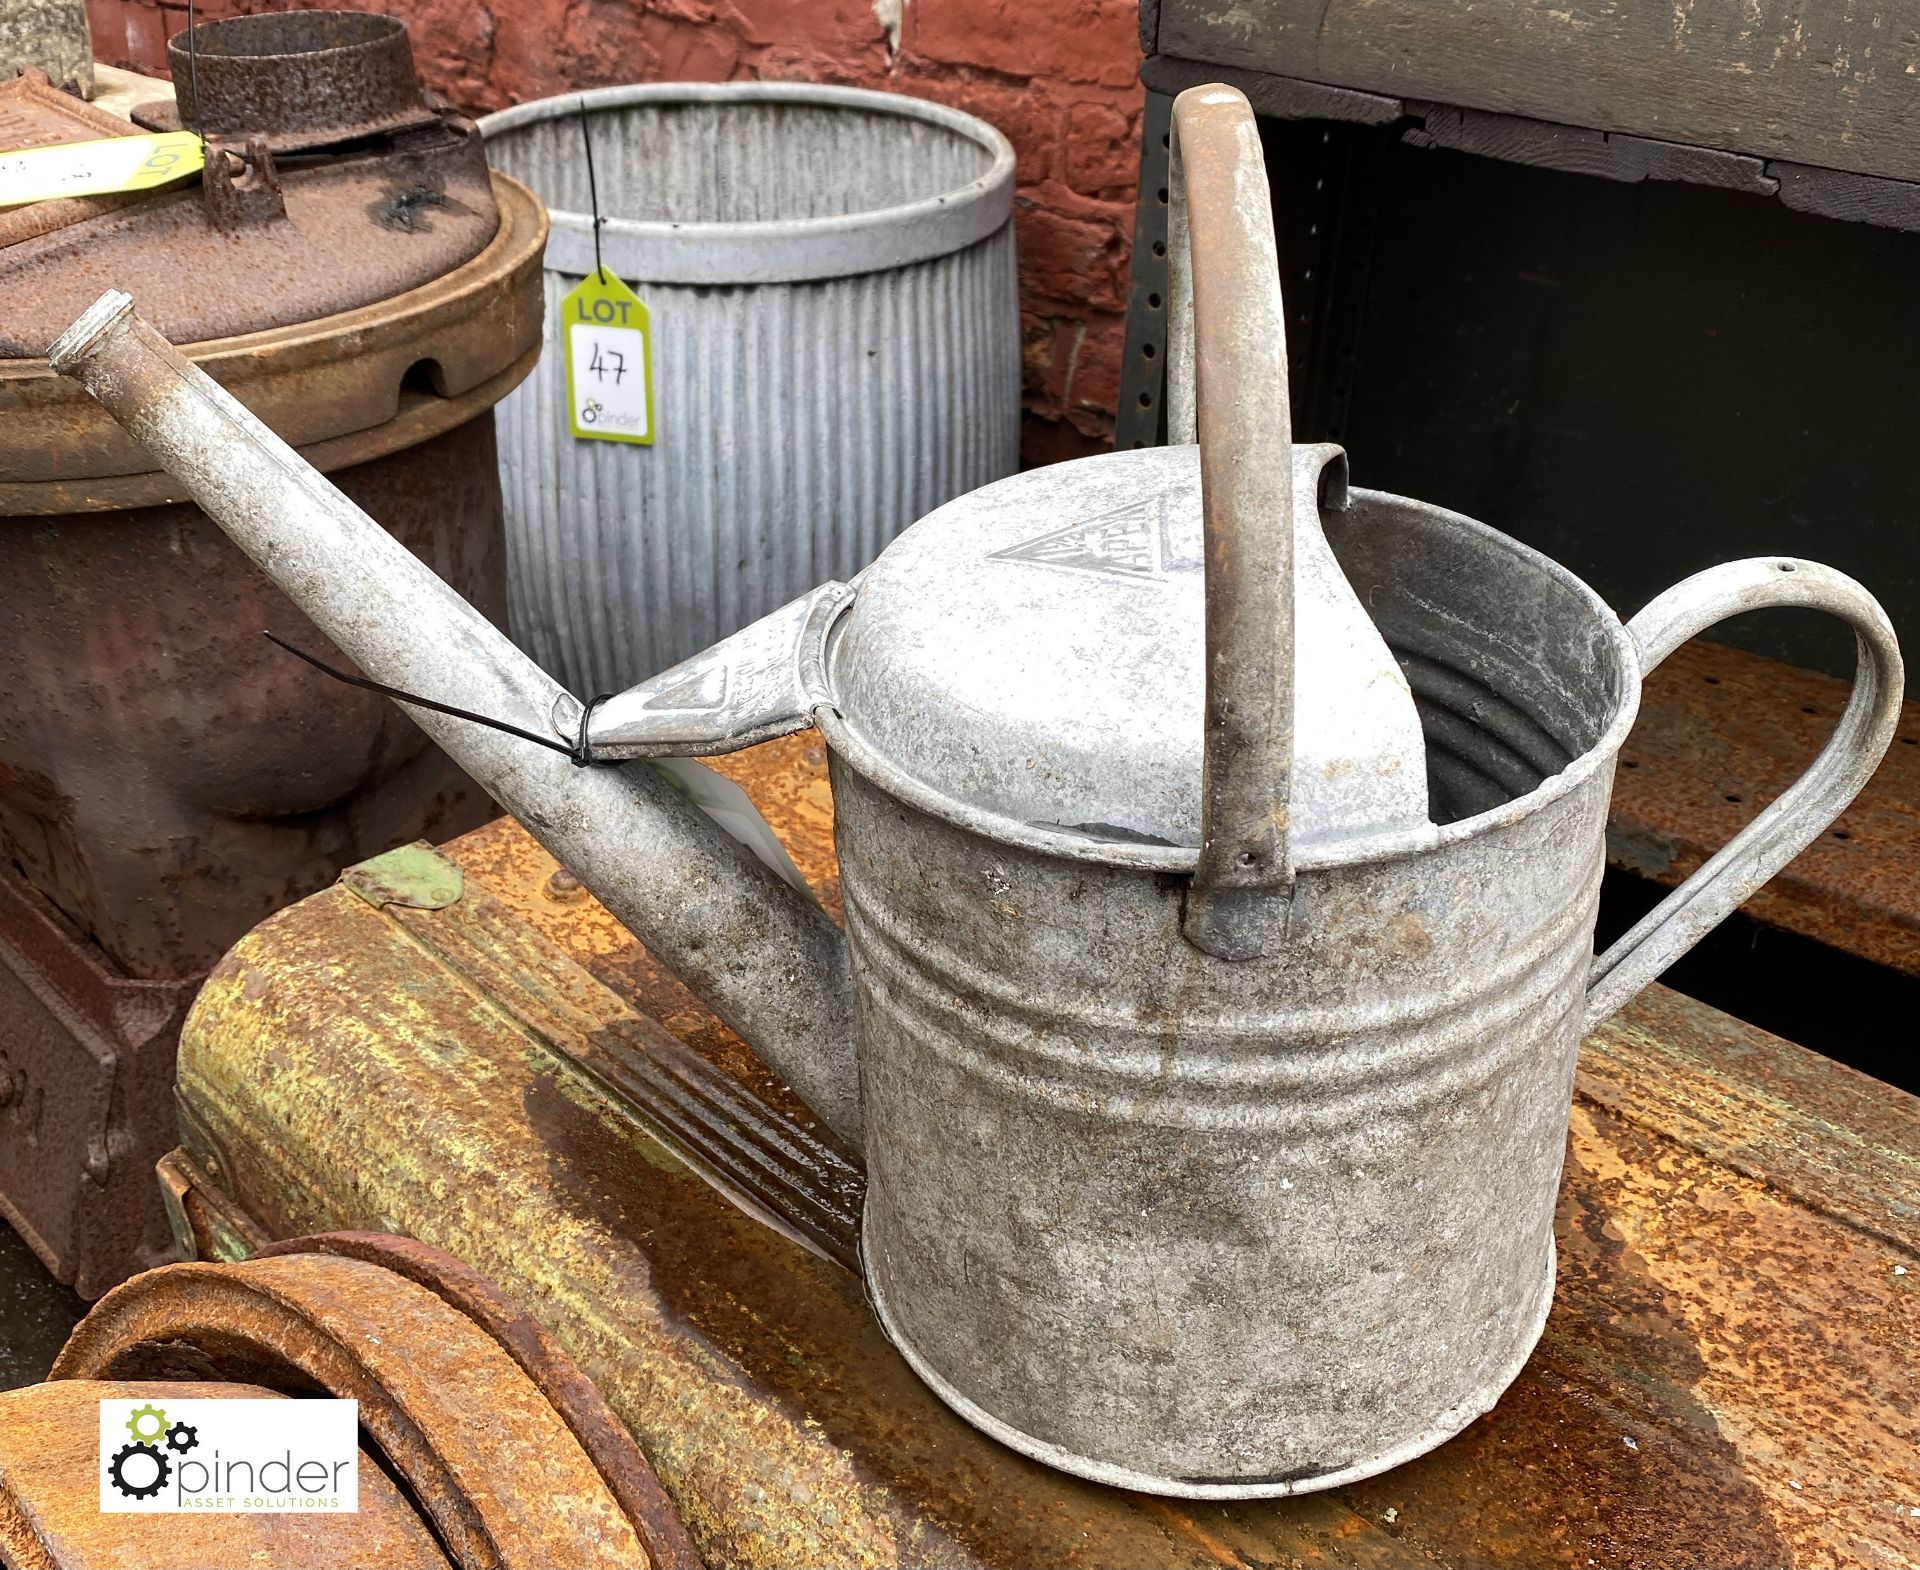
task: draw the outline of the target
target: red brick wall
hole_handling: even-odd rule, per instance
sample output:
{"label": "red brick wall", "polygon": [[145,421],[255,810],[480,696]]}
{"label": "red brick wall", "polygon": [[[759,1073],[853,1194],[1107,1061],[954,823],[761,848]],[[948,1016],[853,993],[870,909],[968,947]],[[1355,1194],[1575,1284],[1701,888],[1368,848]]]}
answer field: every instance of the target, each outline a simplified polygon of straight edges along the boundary
{"label": "red brick wall", "polygon": [[[978,114],[1005,132],[1018,152],[1016,216],[1021,268],[1028,462],[1078,455],[1109,442],[1116,401],[1141,102],[1134,0],[520,0],[359,0],[409,22],[417,60],[428,84],[470,114],[583,87],[649,80],[795,79],[876,87],[936,99]],[[87,0],[97,56],[108,63],[165,75],[165,39],[185,27],[185,5],[153,0]],[[209,0],[195,9],[200,19],[284,7],[284,0]]]}

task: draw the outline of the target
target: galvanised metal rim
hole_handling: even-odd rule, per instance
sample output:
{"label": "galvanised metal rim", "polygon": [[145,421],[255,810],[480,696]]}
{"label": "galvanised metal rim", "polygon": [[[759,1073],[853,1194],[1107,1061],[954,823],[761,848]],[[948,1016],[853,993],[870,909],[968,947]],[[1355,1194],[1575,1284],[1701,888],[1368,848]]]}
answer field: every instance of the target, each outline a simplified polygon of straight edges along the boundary
{"label": "galvanised metal rim", "polygon": [[[798,83],[760,83],[640,84],[604,88],[519,105],[484,117],[477,123],[485,139],[580,113],[642,105],[786,103],[894,116],[944,128],[977,144],[993,158],[985,173],[963,186],[914,202],[828,217],[749,223],[644,221],[607,215],[601,224],[601,261],[629,282],[695,285],[740,285],[800,282],[892,270],[962,250],[998,231],[1011,218],[1015,154],[1006,137],[991,124],[961,111],[917,98],[872,90]],[[551,230],[546,260],[549,270],[583,278],[595,269],[592,215],[549,207]]]}
{"label": "galvanised metal rim", "polygon": [[1409,1462],[1449,1441],[1493,1407],[1525,1367],[1543,1332],[1552,1304],[1557,1272],[1557,1245],[1550,1235],[1543,1281],[1515,1356],[1470,1396],[1449,1406],[1431,1426],[1412,1439],[1368,1459],[1329,1472],[1301,1478],[1218,1482],[1156,1476],[1085,1457],[1024,1433],[977,1405],[945,1380],[900,1332],[871,1273],[865,1279],[865,1293],[889,1341],[922,1381],[965,1421],[1008,1447],[1058,1470],[1106,1485],[1163,1496],[1211,1500],[1244,1500],[1289,1497],[1335,1488],[1374,1477]]}
{"label": "galvanised metal rim", "polygon": [[[1606,633],[1622,678],[1623,697],[1601,736],[1588,750],[1527,793],[1481,813],[1448,824],[1304,845],[1295,859],[1296,870],[1322,870],[1396,861],[1438,850],[1518,822],[1572,792],[1613,759],[1637,718],[1643,672],[1638,646],[1620,618],[1591,587],[1558,562],[1483,523],[1434,505],[1355,487],[1350,497],[1418,514],[1430,526],[1469,534],[1531,567],[1549,572],[1588,604]],[[839,709],[820,703],[810,716],[835,753],[881,791],[971,833],[1046,855],[1133,870],[1193,874],[1199,857],[1197,847],[1170,847],[1090,839],[1021,822],[958,800],[902,769],[866,739]]]}

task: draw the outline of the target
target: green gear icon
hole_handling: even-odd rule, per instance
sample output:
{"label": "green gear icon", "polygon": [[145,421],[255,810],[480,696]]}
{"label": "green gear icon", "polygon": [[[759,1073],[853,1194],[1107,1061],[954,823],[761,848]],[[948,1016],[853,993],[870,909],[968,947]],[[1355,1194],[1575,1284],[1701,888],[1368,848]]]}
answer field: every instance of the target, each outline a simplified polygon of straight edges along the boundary
{"label": "green gear icon", "polygon": [[[149,1404],[132,1410],[126,1422],[126,1428],[136,1441],[151,1443],[159,1440],[166,1431],[167,1425],[164,1410]],[[150,1420],[151,1427],[143,1426],[143,1420]]]}

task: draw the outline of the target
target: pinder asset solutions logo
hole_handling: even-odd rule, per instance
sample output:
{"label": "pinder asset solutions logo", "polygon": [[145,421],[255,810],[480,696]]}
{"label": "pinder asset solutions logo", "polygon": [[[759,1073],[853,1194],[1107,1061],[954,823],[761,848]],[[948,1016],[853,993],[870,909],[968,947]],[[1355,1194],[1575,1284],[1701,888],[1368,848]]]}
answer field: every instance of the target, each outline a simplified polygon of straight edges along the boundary
{"label": "pinder asset solutions logo", "polygon": [[99,1505],[102,1512],[357,1512],[358,1419],[356,1401],[327,1399],[166,1398],[153,1400],[107,1399],[99,1401],[100,1447]]}

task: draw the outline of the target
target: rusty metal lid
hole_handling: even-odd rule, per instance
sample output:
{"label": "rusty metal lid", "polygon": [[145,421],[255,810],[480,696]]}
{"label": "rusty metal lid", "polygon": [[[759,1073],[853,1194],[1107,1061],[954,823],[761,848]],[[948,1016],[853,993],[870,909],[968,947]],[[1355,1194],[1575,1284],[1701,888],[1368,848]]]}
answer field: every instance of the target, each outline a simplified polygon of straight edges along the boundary
{"label": "rusty metal lid", "polygon": [[[137,289],[146,318],[174,343],[190,344],[283,328],[391,299],[450,273],[482,252],[500,227],[482,146],[472,124],[429,106],[415,75],[404,25],[391,18],[364,13],[290,12],[228,19],[195,28],[197,63],[173,44],[178,83],[192,122],[196,75],[211,145],[200,184],[113,205],[48,232],[33,232],[44,203],[18,210],[16,243],[0,246],[0,358],[38,359],[66,324],[106,288]],[[143,124],[165,121],[141,110]]]}
{"label": "rusty metal lid", "polygon": [[[496,235],[473,259],[406,293],[310,322],[196,344],[191,358],[314,465],[327,473],[414,445],[487,409],[525,376],[541,351],[543,319],[541,259],[547,232],[544,210],[530,191],[495,173],[490,198],[502,217]],[[142,507],[185,500],[188,492],[76,384],[53,373],[44,359],[0,360],[0,517]]]}
{"label": "rusty metal lid", "polygon": [[393,298],[453,271],[485,250],[500,225],[481,145],[468,126],[425,132],[411,145],[279,173],[269,160],[230,174],[217,145],[205,183],[145,199],[0,249],[0,358],[39,359],[56,336],[105,289],[130,285],[138,290],[146,318],[172,342],[188,344],[282,328]]}

